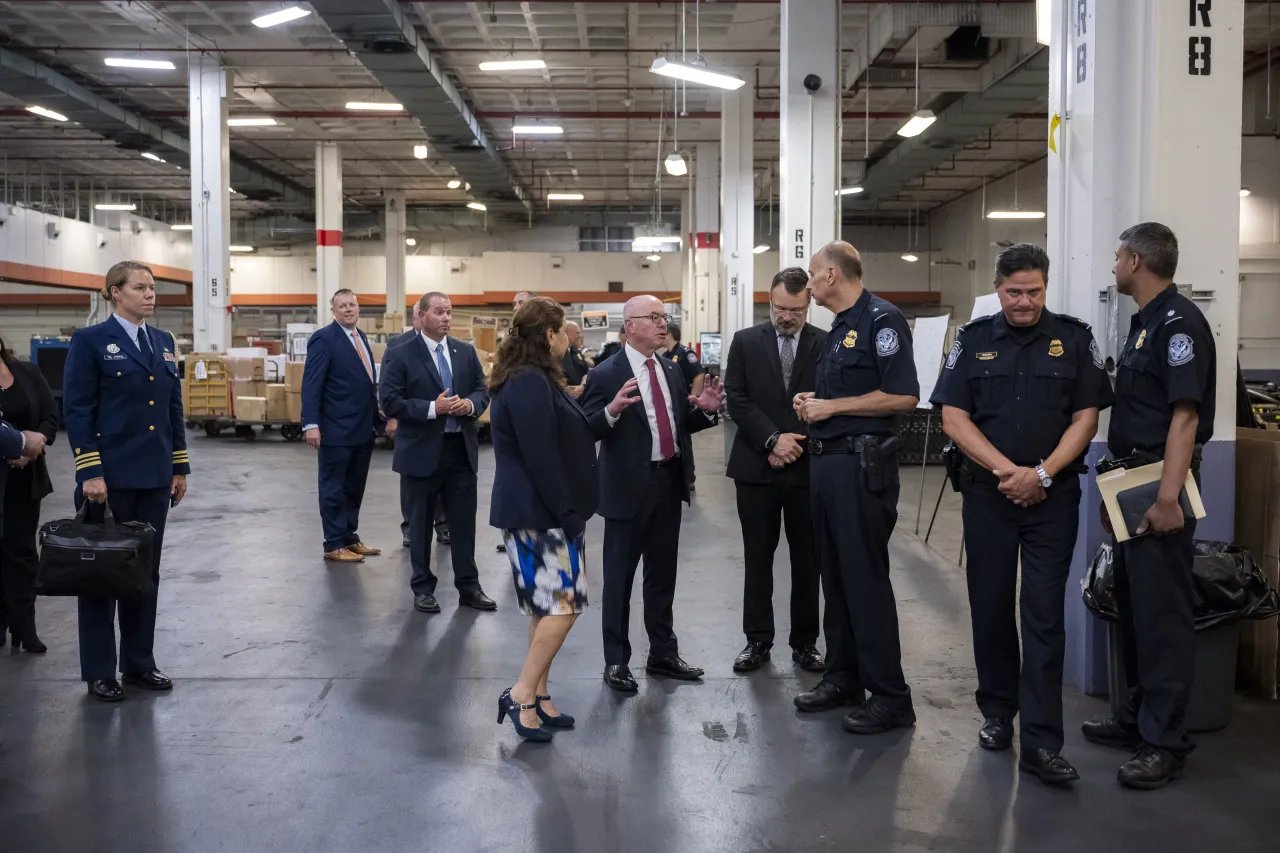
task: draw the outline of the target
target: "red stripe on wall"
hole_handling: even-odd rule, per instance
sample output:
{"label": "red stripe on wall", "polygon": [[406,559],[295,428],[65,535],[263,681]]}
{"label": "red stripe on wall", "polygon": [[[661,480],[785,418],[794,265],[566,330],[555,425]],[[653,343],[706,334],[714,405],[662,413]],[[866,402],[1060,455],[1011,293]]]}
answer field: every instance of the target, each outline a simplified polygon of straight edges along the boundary
{"label": "red stripe on wall", "polygon": [[316,233],[317,235],[317,246],[322,247],[342,247],[342,230],[322,230],[318,229]]}

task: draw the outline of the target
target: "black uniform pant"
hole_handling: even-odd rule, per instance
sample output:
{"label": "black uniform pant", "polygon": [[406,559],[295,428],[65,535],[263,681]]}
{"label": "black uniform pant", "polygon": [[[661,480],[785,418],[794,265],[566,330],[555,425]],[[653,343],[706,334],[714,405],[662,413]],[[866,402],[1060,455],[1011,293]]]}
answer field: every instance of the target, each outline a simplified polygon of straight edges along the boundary
{"label": "black uniform pant", "polygon": [[[98,597],[79,597],[78,602],[78,631],[82,680],[88,682],[115,678],[117,659],[115,631],[115,615],[118,610],[120,634],[119,669],[123,675],[138,675],[157,668],[153,653],[161,556],[171,488],[145,489],[122,489],[108,486],[108,503],[116,520],[121,522],[138,521],[149,523],[155,530],[151,567],[154,591],[140,601],[117,600]],[[87,520],[94,523],[103,521],[104,509],[96,504],[86,514]],[[79,485],[74,493],[77,510],[85,501]]]}
{"label": "black uniform pant", "polygon": [[[1024,749],[1063,749],[1062,685],[1065,649],[1065,594],[1079,521],[1080,486],[1077,476],[1067,475],[1050,488],[1046,501],[1031,507],[1019,507],[999,492],[995,483],[976,482],[966,488],[963,495],[963,518],[974,651],[979,683],[975,699],[984,717],[1013,717],[1021,713],[1020,737]],[[1021,559],[1021,595],[1018,599],[1019,555]],[[1020,611],[1022,638],[1020,650],[1017,620]]]}
{"label": "black uniform pant", "polygon": [[[410,533],[410,523],[412,507],[412,498],[410,484],[405,476],[400,477],[400,503],[402,514],[401,532],[403,538],[408,538]],[[442,501],[437,501],[433,510],[433,517],[434,525],[437,535],[448,528],[447,521],[445,517]]]}
{"label": "black uniform pant", "polygon": [[745,564],[743,611],[743,630],[748,640],[772,644],[775,634],[773,603],[773,559],[779,543],[782,527],[785,523],[791,566],[790,629],[789,644],[794,649],[815,645],[819,631],[819,575],[815,553],[813,527],[809,488],[800,486],[759,485],[738,482],[736,486],[737,508],[742,530]]}
{"label": "black uniform pant", "polygon": [[827,643],[826,680],[847,691],[869,690],[873,694],[900,704],[910,703],[910,692],[903,676],[896,604],[890,574],[888,543],[896,522],[900,485],[895,467],[887,487],[873,493],[867,486],[858,454],[834,453],[813,456],[810,461],[811,497],[821,578],[826,600],[824,627]]}
{"label": "black uniform pant", "polygon": [[371,437],[367,443],[353,446],[321,445],[318,452],[318,481],[319,503],[324,539],[324,550],[328,553],[360,542],[358,533],[359,517],[374,443]]}
{"label": "black uniform pant", "polygon": [[629,639],[630,603],[636,571],[642,556],[644,563],[642,592],[644,622],[650,645],[649,654],[657,658],[678,655],[678,643],[673,628],[673,608],[683,501],[680,486],[683,470],[678,459],[673,463],[651,468],[640,510],[634,518],[626,520],[606,519],[603,552],[602,628],[605,665],[625,665],[629,663],[632,649]]}
{"label": "black uniform pant", "polygon": [[1183,757],[1194,748],[1186,733],[1185,718],[1193,680],[1195,648],[1192,573],[1196,519],[1189,519],[1180,533],[1164,536],[1146,535],[1116,544],[1114,561],[1115,591],[1129,694],[1116,717],[1120,723],[1137,729],[1144,741]]}
{"label": "black uniform pant", "polygon": [[461,593],[480,590],[478,569],[474,559],[477,504],[477,474],[471,467],[464,437],[459,433],[446,433],[443,438],[441,456],[435,472],[429,478],[403,477],[408,481],[411,498],[410,528],[411,588],[414,595],[434,595],[438,579],[430,570],[431,536],[431,522],[437,502],[442,503],[451,534],[450,547],[455,586]]}
{"label": "black uniform pant", "polygon": [[17,637],[35,630],[35,580],[38,564],[36,541],[40,515],[40,501],[32,499],[32,480],[29,469],[10,469],[3,499],[3,534],[0,540],[0,635],[8,625]]}

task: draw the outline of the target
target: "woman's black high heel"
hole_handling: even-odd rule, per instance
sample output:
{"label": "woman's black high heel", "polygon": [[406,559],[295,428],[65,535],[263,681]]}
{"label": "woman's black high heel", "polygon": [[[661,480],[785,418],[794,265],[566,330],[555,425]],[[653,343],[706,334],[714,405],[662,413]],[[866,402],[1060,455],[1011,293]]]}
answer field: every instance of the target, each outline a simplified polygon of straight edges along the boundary
{"label": "woman's black high heel", "polygon": [[12,645],[15,650],[21,648],[28,652],[35,653],[44,653],[48,651],[47,646],[36,635],[33,631],[23,637],[16,633],[11,633]]}
{"label": "woman's black high heel", "polygon": [[506,689],[499,697],[497,723],[501,725],[504,715],[510,719],[517,733],[524,739],[539,742],[548,742],[552,740],[553,734],[546,729],[525,727],[520,721],[520,712],[524,710],[534,710],[538,707],[536,703],[529,705],[523,705],[517,702],[512,698],[510,689]]}
{"label": "woman's black high heel", "polygon": [[537,706],[537,714],[543,725],[554,728],[572,728],[575,724],[575,718],[570,715],[563,713],[553,716],[544,712],[541,706],[541,701],[550,701],[551,697],[548,695],[544,695],[535,697],[535,703]]}

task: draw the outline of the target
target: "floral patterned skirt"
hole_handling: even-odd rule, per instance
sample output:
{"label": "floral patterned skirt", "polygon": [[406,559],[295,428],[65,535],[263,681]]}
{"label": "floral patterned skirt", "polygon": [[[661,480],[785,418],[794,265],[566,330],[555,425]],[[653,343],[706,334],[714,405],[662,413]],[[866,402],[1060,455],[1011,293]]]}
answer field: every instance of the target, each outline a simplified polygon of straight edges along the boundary
{"label": "floral patterned skirt", "polygon": [[575,541],[568,541],[562,529],[541,530],[505,529],[503,534],[512,569],[515,588],[521,609],[530,616],[567,615],[582,613],[588,602],[585,566],[585,540],[581,537]]}

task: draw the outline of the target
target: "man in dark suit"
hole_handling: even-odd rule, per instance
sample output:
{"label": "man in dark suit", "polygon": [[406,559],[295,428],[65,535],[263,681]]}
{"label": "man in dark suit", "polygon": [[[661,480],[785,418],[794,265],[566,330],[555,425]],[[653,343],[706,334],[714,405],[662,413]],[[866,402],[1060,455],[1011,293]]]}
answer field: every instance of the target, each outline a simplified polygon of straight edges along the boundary
{"label": "man in dark suit", "polygon": [[[606,520],[603,565],[603,627],[606,683],[615,690],[630,692],[639,689],[628,668],[631,650],[628,635],[630,600],[637,564],[644,557],[644,620],[650,643],[646,671],[687,680],[702,678],[703,670],[685,663],[679,656],[672,616],[682,504],[689,502],[692,471],[691,434],[714,425],[725,394],[717,378],[712,377],[699,397],[692,396],[676,364],[654,356],[665,340],[669,318],[657,297],[636,296],[624,308],[625,349],[593,370],[581,406],[602,439],[599,460],[601,501],[597,511]],[[625,388],[634,388],[636,396],[614,399]]]}
{"label": "man in dark suit", "polygon": [[[402,515],[401,529],[402,535],[402,547],[410,548],[410,530],[411,498],[408,481],[402,476],[400,480],[400,504]],[[441,502],[437,501],[433,509],[433,518],[437,542],[447,546],[452,542]],[[413,328],[394,337],[388,343],[388,348],[393,348],[418,337],[421,333],[422,312],[415,307],[411,313]],[[394,418],[389,418],[385,430],[387,437],[394,440],[398,427],[398,421]]]}
{"label": "man in dark suit", "polygon": [[357,532],[359,518],[375,436],[375,420],[379,417],[373,353],[363,332],[357,328],[359,309],[358,299],[351,289],[341,289],[330,299],[334,322],[314,332],[308,342],[302,393],[302,419],[307,442],[319,451],[319,502],[324,535],[324,559],[339,562],[362,562],[366,556],[380,555],[380,550],[363,545]]}
{"label": "man in dark suit", "polygon": [[482,590],[474,557],[477,504],[478,439],[476,420],[489,404],[482,367],[473,346],[449,337],[453,310],[448,296],[434,291],[423,296],[416,309],[422,331],[416,338],[389,350],[384,357],[380,387],[382,407],[388,417],[396,418],[399,423],[392,470],[408,479],[411,499],[410,550],[413,572],[411,581],[415,610],[437,614],[441,609],[434,596],[437,579],[430,569],[430,515],[437,500],[442,500],[451,535],[452,566],[460,604],[480,610],[496,610],[496,605]]}
{"label": "man in dark suit", "polygon": [[753,671],[769,660],[774,637],[773,595],[773,561],[784,519],[789,547],[792,580],[790,642],[793,660],[808,672],[824,672],[825,662],[815,646],[819,631],[819,581],[810,504],[808,460],[803,454],[804,430],[791,404],[796,393],[815,390],[817,362],[825,333],[804,321],[809,308],[808,272],[797,267],[777,273],[770,287],[770,321],[735,333],[728,356],[724,383],[729,414],[738,428],[726,472],[735,482],[738,513],[742,528],[745,561],[743,628],[748,643],[733,664],[736,672]]}

